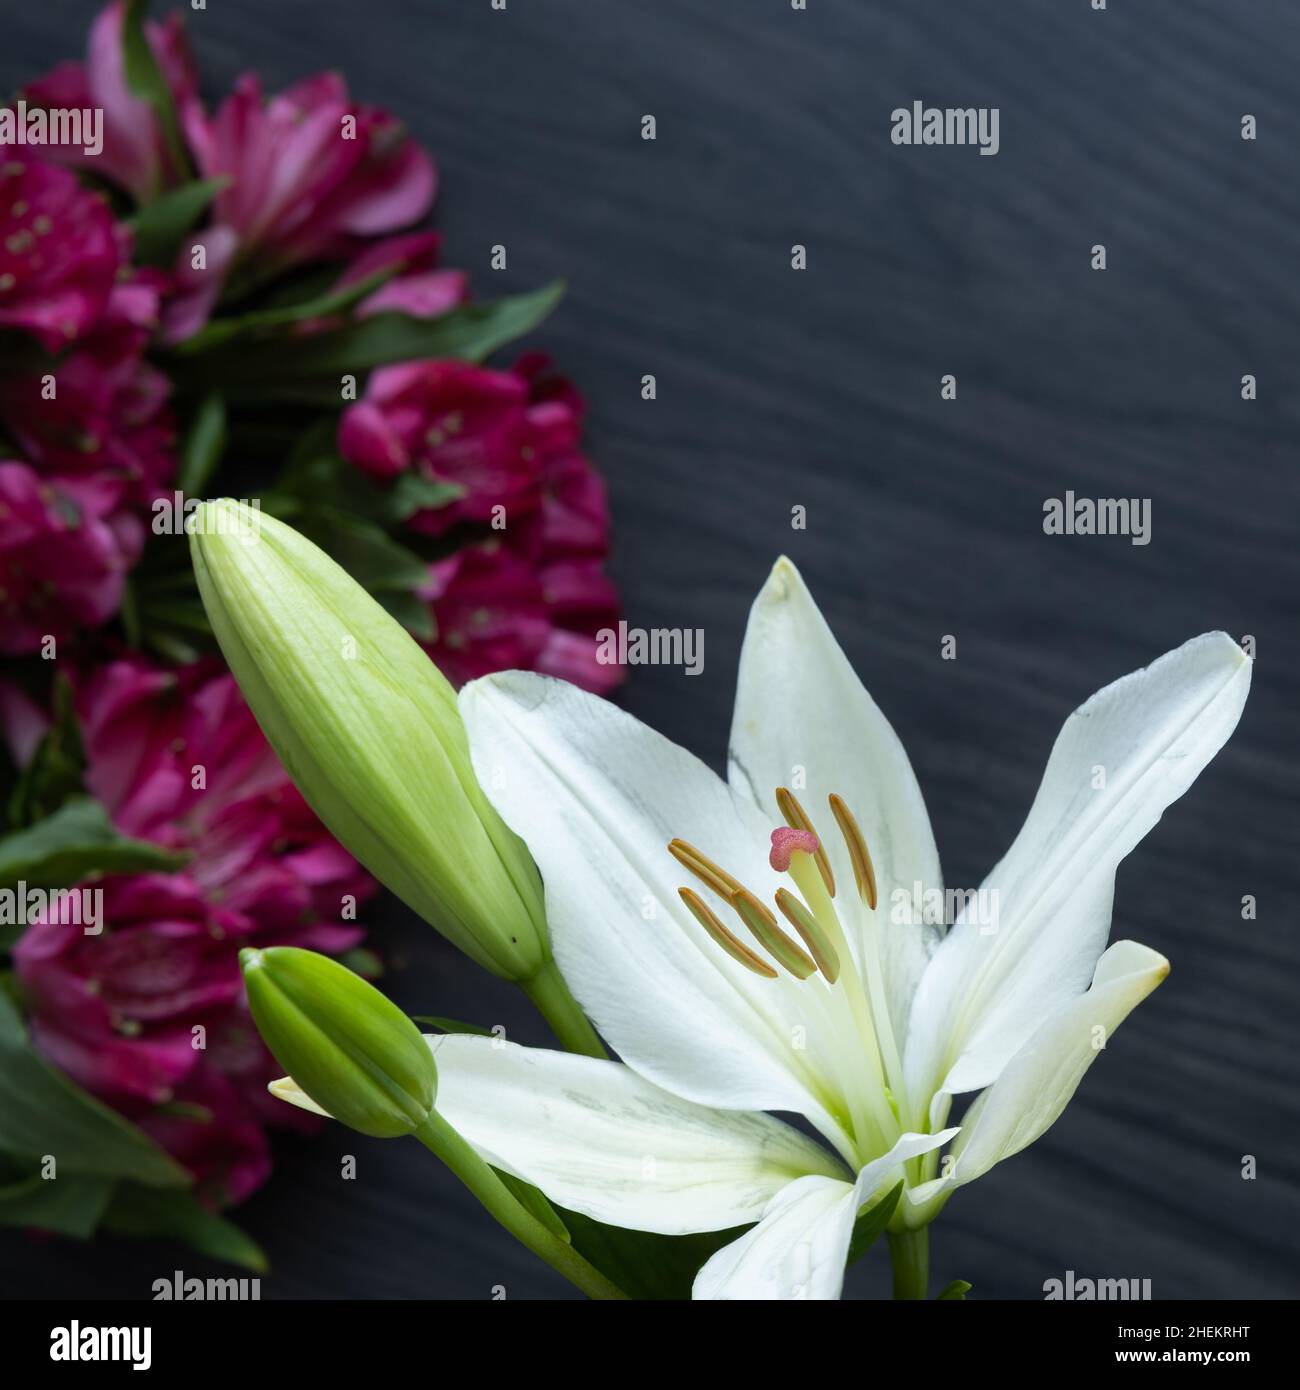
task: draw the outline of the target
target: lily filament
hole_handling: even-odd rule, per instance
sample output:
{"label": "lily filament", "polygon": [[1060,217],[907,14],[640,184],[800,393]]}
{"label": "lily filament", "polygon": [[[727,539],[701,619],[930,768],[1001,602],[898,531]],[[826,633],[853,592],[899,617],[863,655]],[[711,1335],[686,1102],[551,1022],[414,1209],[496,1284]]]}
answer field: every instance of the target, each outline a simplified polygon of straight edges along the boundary
{"label": "lily filament", "polygon": [[862,1040],[862,1060],[854,1075],[841,1078],[848,1113],[842,1121],[856,1146],[893,1142],[903,1130],[898,1116],[906,1114],[901,1059],[885,999],[876,938],[877,882],[869,848],[849,807],[839,795],[829,796],[829,808],[847,848],[857,893],[867,911],[860,961],[855,957],[835,907],[836,885],[830,859],[808,813],[788,788],[777,788],[774,798],[786,824],[773,830],[769,861],[776,872],[788,874],[797,892],[781,886],[773,897],[779,917],[760,897],[688,841],[674,838],[667,846],[674,858],[732,911],[744,931],[734,931],[695,889],[679,887],[681,900],[714,943],[732,959],[760,977],[776,980],[783,974],[825,991],[828,1005]]}

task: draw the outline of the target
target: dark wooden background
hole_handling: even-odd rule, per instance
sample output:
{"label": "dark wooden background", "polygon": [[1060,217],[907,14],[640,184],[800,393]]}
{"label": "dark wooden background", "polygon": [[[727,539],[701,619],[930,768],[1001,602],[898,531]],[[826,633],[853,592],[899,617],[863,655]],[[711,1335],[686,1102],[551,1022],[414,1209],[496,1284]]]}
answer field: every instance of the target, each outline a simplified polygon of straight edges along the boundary
{"label": "dark wooden background", "polygon": [[[1171,957],[1172,979],[1131,1019],[1050,1136],[955,1198],[933,1231],[935,1280],[971,1279],[979,1297],[1039,1297],[1049,1276],[1150,1277],[1156,1298],[1296,1296],[1300,1175],[1297,1134],[1297,441],[1300,412],[1300,12],[1290,0],[1115,0],[1101,13],[1086,0],[813,0],[799,13],[785,0],[510,0],[503,14],[483,0],[212,0],[189,24],[212,92],[252,66],[274,87],[328,65],[344,68],[357,95],[392,106],[437,153],[448,263],[469,266],[483,295],[567,276],[570,297],[538,337],[591,398],[590,448],[609,478],[616,523],[616,568],[632,623],[705,628],[706,672],[638,669],[624,696],[633,712],[720,764],[744,614],[773,557],[784,549],[801,565],[854,662],[907,745],[928,800],[949,882],[977,883],[1017,831],[1061,720],[1095,688],[1216,626],[1259,643],[1254,690],[1237,736],[1120,872],[1114,926]],[[241,1215],[274,1260],[264,1296],[485,1297],[499,1283],[515,1298],[570,1296],[566,1286],[499,1234],[415,1144],[369,1142],[336,1129],[285,1149],[276,1179]],[[217,1271],[166,1245],[39,1243],[0,1236],[0,1289],[13,1294],[147,1296],[154,1277]],[[520,998],[470,968],[421,925],[394,911],[375,915],[375,943],[392,955],[391,990],[409,1009],[503,1022],[523,1041],[544,1039]],[[0,88],[79,51],[91,6],[5,3]],[[889,111],[912,102],[1000,107],[1002,152],[891,146]],[[1064,493],[1152,498],[1153,542],[1043,536],[1041,504]],[[880,1294],[886,1262],[876,1254],[849,1279],[852,1295]],[[509,273],[487,269],[494,242],[509,246]],[[343,1152],[359,1156],[357,1181],[339,1180]],[[1242,402],[1240,376],[1258,375],[1259,400]],[[958,400],[939,400],[942,374],[958,376]],[[640,400],[642,374],[657,375],[658,400]],[[807,271],[789,268],[793,243],[808,246]],[[1255,144],[1239,138],[1244,112],[1260,123]],[[807,506],[808,531],[790,531],[794,503]],[[1240,919],[1245,893],[1258,896],[1258,921]],[[957,636],[958,660],[939,659],[944,634]],[[1104,274],[1088,264],[1096,242],[1108,247]],[[656,142],[638,138],[645,113],[657,118]]]}

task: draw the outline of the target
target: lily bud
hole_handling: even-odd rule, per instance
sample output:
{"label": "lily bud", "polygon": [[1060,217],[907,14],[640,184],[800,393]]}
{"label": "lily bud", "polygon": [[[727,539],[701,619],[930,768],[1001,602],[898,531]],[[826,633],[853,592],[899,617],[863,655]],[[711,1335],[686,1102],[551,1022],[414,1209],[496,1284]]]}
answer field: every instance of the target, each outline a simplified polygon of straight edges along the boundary
{"label": "lily bud", "polygon": [[500,977],[525,983],[550,959],[540,879],[525,844],[504,824],[476,781],[454,690],[404,628],[318,547],[287,525],[229,499],[201,504],[191,529],[191,549],[199,588],[217,640],[262,730],[309,804],[337,839],[384,884],[467,955]]}
{"label": "lily bud", "polygon": [[341,1123],[371,1137],[392,1138],[412,1133],[428,1119],[434,1107],[437,1077],[431,1050],[412,1021],[377,989],[335,960],[301,948],[241,949],[240,960],[251,1010],[260,1033],[276,1059],[306,1095]]}

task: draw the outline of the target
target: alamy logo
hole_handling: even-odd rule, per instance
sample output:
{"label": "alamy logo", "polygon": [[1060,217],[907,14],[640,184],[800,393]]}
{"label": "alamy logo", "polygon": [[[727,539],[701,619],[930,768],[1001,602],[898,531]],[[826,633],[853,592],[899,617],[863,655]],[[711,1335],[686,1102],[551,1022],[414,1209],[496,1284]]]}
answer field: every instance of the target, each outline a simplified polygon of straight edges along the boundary
{"label": "alamy logo", "polygon": [[151,1365],[151,1327],[84,1327],[75,1319],[67,1326],[58,1326],[51,1330],[50,1359],[54,1361],[131,1361],[133,1370],[148,1370]]}
{"label": "alamy logo", "polygon": [[175,1270],[171,1279],[159,1278],[151,1285],[154,1301],[260,1301],[260,1277],[202,1278],[184,1276],[183,1271]]}
{"label": "alamy logo", "polygon": [[203,499],[186,496],[178,490],[169,495],[159,497],[152,502],[153,517],[151,527],[154,534],[180,535],[209,534],[237,536],[256,540],[260,535],[261,499],[239,499],[239,508],[223,508],[200,514]]}
{"label": "alamy logo", "polygon": [[0,927],[29,925],[38,921],[56,925],[80,925],[86,935],[100,935],[103,929],[103,890],[99,888],[63,888],[49,889],[28,886],[25,880],[19,880],[14,886],[0,889]]}
{"label": "alamy logo", "polygon": [[895,887],[890,898],[890,922],[895,925],[931,924],[951,927],[958,923],[967,923],[977,927],[980,935],[993,935],[998,931],[1000,898],[998,889],[984,887],[972,889],[926,887],[919,881],[914,881],[910,893],[906,887]]}
{"label": "alamy logo", "polygon": [[14,106],[0,108],[0,145],[15,146],[80,146],[86,157],[97,157],[103,150],[103,108],[29,108],[24,100],[19,100]]}
{"label": "alamy logo", "polygon": [[687,675],[699,675],[703,667],[704,634],[702,629],[633,628],[621,619],[617,629],[603,628],[596,634],[598,663],[608,665],[682,665]]}
{"label": "alamy logo", "polygon": [[1066,492],[1064,498],[1047,498],[1043,505],[1044,516],[1043,529],[1047,535],[1128,535],[1135,546],[1146,546],[1151,540],[1151,498],[1077,498],[1072,490]]}
{"label": "alamy logo", "polygon": [[896,108],[891,114],[891,140],[896,145],[978,145],[981,156],[996,156],[1000,147],[1000,108],[947,108],[927,107],[919,99],[909,108]]}
{"label": "alamy logo", "polygon": [[1110,1279],[1076,1278],[1074,1271],[1068,1269],[1064,1279],[1050,1278],[1043,1283],[1044,1301],[1148,1301],[1152,1298],[1151,1279],[1126,1278]]}

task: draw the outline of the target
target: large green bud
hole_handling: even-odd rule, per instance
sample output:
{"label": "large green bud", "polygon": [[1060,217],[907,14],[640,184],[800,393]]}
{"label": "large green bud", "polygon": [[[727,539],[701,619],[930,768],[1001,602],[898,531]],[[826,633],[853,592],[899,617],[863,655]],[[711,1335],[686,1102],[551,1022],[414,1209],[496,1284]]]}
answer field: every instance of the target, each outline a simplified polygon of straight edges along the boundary
{"label": "large green bud", "polygon": [[225,500],[202,503],[192,522],[191,549],[200,592],[222,651],[264,733],[309,804],[338,840],[375,876],[465,953],[500,977],[526,983],[549,958],[540,877],[523,842],[509,830],[483,793],[472,770],[466,734],[451,686],[404,628],[323,551],[290,527],[243,504]]}

